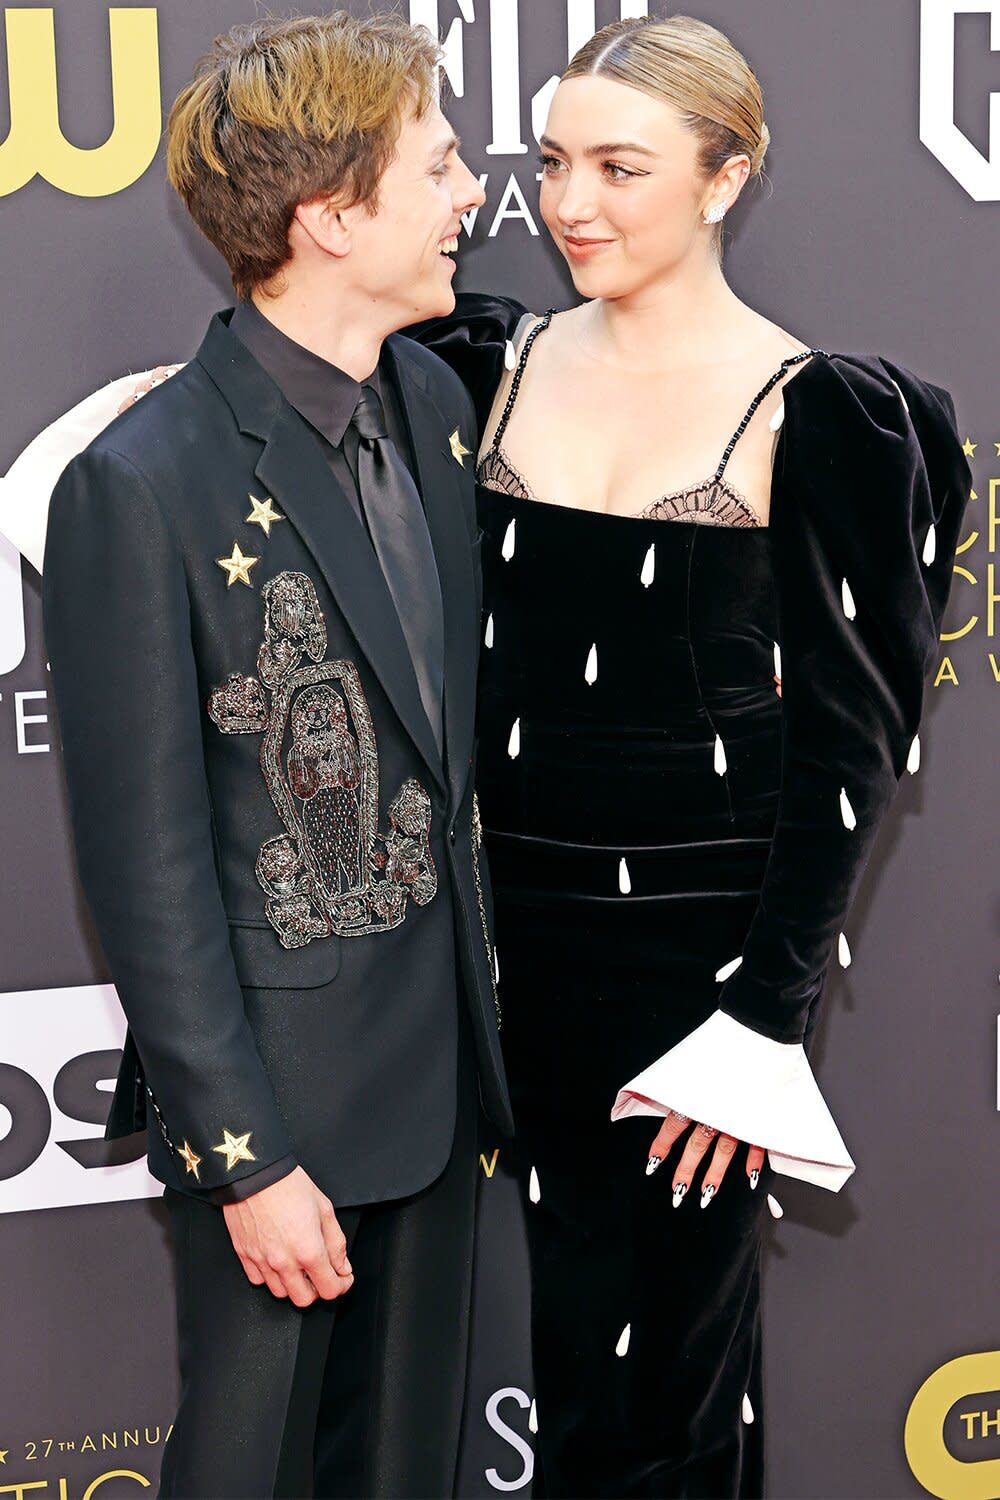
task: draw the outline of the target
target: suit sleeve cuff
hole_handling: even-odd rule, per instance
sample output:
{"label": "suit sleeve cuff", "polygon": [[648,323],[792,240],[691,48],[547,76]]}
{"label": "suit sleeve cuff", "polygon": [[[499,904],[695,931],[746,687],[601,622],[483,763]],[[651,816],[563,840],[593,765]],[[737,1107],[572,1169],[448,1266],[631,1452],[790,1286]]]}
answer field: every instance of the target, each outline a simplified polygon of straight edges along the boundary
{"label": "suit sleeve cuff", "polygon": [[718,1010],[693,1032],[620,1089],[611,1113],[612,1121],[636,1115],[664,1116],[672,1110],[767,1150],[773,1170],[838,1192],[856,1168],[818,1087],[801,1043],[777,1043]]}
{"label": "suit sleeve cuff", "polygon": [[241,1202],[288,1176],[298,1165],[295,1156],[287,1155],[261,1169],[233,1182],[210,1190],[208,1196],[213,1203],[219,1206]]}

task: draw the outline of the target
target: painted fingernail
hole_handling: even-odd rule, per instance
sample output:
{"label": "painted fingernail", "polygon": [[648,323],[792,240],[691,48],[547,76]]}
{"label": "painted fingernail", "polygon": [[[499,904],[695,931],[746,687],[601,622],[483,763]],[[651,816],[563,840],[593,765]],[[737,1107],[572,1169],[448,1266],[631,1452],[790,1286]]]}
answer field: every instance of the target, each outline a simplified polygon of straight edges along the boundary
{"label": "painted fingernail", "polygon": [[651,1155],[648,1160],[645,1171],[647,1177],[652,1175],[662,1163],[662,1157],[655,1155]]}
{"label": "painted fingernail", "polygon": [[700,1202],[701,1209],[705,1209],[709,1205],[715,1195],[716,1189],[715,1185],[708,1185],[703,1190]]}
{"label": "painted fingernail", "polygon": [[680,1206],[688,1190],[688,1184],[680,1181],[674,1184],[673,1191],[673,1208]]}
{"label": "painted fingernail", "polygon": [[749,1173],[750,1181],[751,1190],[756,1190],[760,1179],[760,1170],[756,1168]]}

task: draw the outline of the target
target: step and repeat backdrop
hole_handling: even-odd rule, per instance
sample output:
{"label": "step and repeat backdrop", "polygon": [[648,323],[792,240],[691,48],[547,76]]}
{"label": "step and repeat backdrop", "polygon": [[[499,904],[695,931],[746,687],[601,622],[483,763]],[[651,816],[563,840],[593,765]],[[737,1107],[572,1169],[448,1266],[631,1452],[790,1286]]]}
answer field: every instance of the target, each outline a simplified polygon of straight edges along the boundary
{"label": "step and repeat backdrop", "polygon": [[[954,391],[975,482],[946,628],[928,688],[921,769],[907,778],[847,928],[854,963],[831,986],[816,1062],[827,1094],[860,1169],[838,1198],[794,1183],[779,1189],[785,1216],[770,1227],[765,1308],[769,1492],[774,1497],[1000,1496],[1000,1307],[994,1264],[1000,1135],[997,1062],[1000,871],[996,857],[995,713],[1000,702],[1000,289],[1000,3],[976,0],[693,0],[686,8],[727,30],[761,75],[773,139],[766,186],[744,197],[727,237],[727,269],[737,292],[806,341],[836,351],[881,351]],[[164,1220],[137,1141],[107,1147],[99,1137],[125,1026],[74,877],[50,706],[37,573],[0,540],[0,1485],[0,1495],[112,1500],[154,1487],[175,1400],[171,1273]],[[156,6],[58,0],[0,8],[0,264],[2,268],[0,473],[41,428],[107,379],[193,353],[212,310],[232,300],[222,266],[189,226],[164,183],[161,136],[166,107],[216,33],[257,13],[254,0],[164,0]],[[537,216],[537,138],[558,72],[595,26],[648,9],[636,0],[409,0],[408,13],[445,39],[451,113],[487,199],[465,222],[458,285],[508,292],[537,310],[571,303],[574,292]],[[461,1495],[528,1492],[533,1470],[526,1260],[519,1206],[500,1142],[482,1141],[480,1248]]]}

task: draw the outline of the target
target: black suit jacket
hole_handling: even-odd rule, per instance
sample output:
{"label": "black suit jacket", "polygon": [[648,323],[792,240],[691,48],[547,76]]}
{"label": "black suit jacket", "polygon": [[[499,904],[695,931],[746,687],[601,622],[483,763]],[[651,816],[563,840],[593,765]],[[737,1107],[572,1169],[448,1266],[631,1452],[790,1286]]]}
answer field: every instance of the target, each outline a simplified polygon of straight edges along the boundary
{"label": "black suit jacket", "polygon": [[[65,470],[52,500],[44,572],[45,623],[81,879],[131,1028],[108,1132],[139,1129],[150,1103],[149,1166],[164,1183],[196,1195],[224,1186],[292,1153],[336,1203],[363,1203],[415,1192],[443,1169],[453,1139],[458,1006],[468,1005],[485,1107],[499,1129],[510,1132],[509,1104],[498,1041],[495,972],[473,794],[475,686],[481,605],[472,462],[455,455],[475,447],[475,420],[467,393],[441,360],[402,337],[388,340],[440,575],[445,611],[445,757],[439,755],[391,597],[360,519],[332,477],[315,436],[228,327],[226,314],[215,318],[194,361],[112,424]],[[234,546],[256,561],[229,583]],[[282,518],[255,524],[254,498]]]}

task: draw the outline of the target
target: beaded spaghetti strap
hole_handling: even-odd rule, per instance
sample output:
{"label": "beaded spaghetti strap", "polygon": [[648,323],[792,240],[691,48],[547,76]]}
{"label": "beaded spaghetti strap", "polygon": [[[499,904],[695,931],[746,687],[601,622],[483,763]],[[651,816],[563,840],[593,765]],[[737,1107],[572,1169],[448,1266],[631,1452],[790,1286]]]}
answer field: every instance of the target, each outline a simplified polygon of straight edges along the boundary
{"label": "beaded spaghetti strap", "polygon": [[726,448],[714,476],[715,482],[722,479],[729,460],[739,440],[761,403],[775,386],[780,382],[791,368],[810,359],[816,355],[824,355],[825,351],[818,349],[811,349],[786,359],[754,398]]}
{"label": "beaded spaghetti strap", "polygon": [[549,309],[530,331],[524,342],[505,405],[492,438],[489,453],[495,452],[500,444],[512,413],[527,360],[536,337],[542,330],[548,328],[556,309]]}

